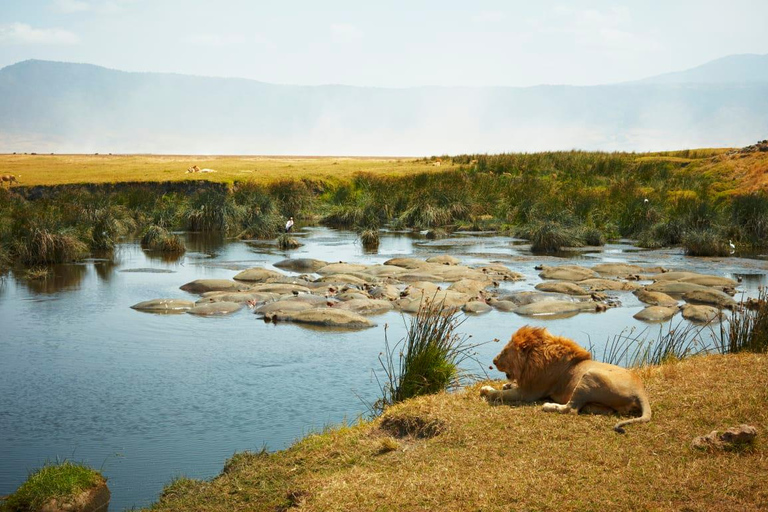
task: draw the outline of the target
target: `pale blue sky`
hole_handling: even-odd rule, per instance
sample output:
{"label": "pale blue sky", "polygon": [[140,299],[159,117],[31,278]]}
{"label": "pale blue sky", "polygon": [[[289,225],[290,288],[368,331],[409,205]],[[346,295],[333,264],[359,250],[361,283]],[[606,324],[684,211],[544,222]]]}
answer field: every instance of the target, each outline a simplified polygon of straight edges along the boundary
{"label": "pale blue sky", "polygon": [[90,63],[128,71],[150,71],[249,78],[267,82],[306,85],[329,84],[393,87],[431,85],[460,86],[525,86],[541,84],[586,85],[626,81],[689,68],[726,55],[741,53],[768,54],[768,4],[765,0],[571,1],[408,1],[372,2],[352,1],[154,0],[0,0],[0,68],[29,58]]}

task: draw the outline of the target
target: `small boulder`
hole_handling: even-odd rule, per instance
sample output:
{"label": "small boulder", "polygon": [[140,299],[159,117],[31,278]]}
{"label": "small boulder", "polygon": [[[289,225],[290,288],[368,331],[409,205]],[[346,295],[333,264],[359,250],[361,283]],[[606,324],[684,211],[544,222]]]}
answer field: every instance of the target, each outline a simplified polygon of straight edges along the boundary
{"label": "small boulder", "polygon": [[278,272],[260,267],[255,267],[243,271],[234,276],[233,279],[237,281],[254,282],[266,282],[268,279],[282,277],[283,275]]}
{"label": "small boulder", "polygon": [[461,263],[459,259],[449,255],[440,255],[438,256],[434,256],[426,259],[426,262],[430,263],[434,263],[448,265],[458,265]]}
{"label": "small boulder", "polygon": [[712,322],[719,322],[722,317],[722,311],[712,306],[687,304],[682,307],[682,314],[685,319],[692,322],[704,324]]}
{"label": "small boulder", "polygon": [[265,315],[265,320],[275,322],[284,321],[323,327],[350,329],[354,329],[374,327],[376,324],[365,317],[359,314],[349,311],[341,310],[334,308],[327,308],[323,309],[311,309],[295,312],[278,312]]}
{"label": "small boulder", "polygon": [[288,300],[281,300],[264,304],[253,310],[255,314],[264,316],[269,314],[293,312],[301,311],[314,308],[316,305],[305,301],[286,299]]}
{"label": "small boulder", "polygon": [[599,277],[597,273],[591,269],[575,265],[565,265],[554,267],[543,265],[539,276],[543,279],[551,279],[569,281],[582,281],[586,279],[595,278]]}
{"label": "small boulder", "polygon": [[340,263],[331,263],[316,270],[315,272],[321,275],[347,274],[357,272],[364,272],[368,269],[366,265],[338,262]]}
{"label": "small boulder", "polygon": [[133,305],[131,308],[139,311],[165,314],[182,313],[195,307],[195,303],[192,301],[176,299],[152,299],[154,300],[144,301]]}
{"label": "small boulder", "polygon": [[494,309],[486,303],[481,301],[470,301],[465,304],[462,308],[462,312],[473,314],[481,314],[486,313]]}
{"label": "small boulder", "polygon": [[754,426],[744,424],[731,428],[721,433],[716,430],[705,436],[696,437],[691,444],[692,448],[708,451],[726,450],[725,451],[743,448],[752,445],[757,435],[757,430]]}
{"label": "small boulder", "polygon": [[294,259],[290,258],[274,263],[274,267],[296,272],[315,272],[319,269],[327,265],[329,263],[321,260],[306,258],[298,258]]}
{"label": "small boulder", "polygon": [[633,292],[641,302],[651,305],[656,306],[672,307],[677,306],[678,302],[673,298],[665,293],[649,291],[644,288],[641,288]]}
{"label": "small boulder", "polygon": [[364,315],[372,315],[384,313],[393,309],[393,306],[391,302],[386,300],[379,300],[364,298],[359,299],[354,299],[342,302],[341,302],[334,308],[338,309],[352,311]]}
{"label": "small boulder", "polygon": [[534,289],[541,291],[559,293],[569,295],[584,295],[588,294],[588,291],[572,281],[545,281],[536,285]]}
{"label": "small boulder", "polygon": [[251,289],[251,286],[247,284],[225,279],[199,279],[185,284],[180,287],[181,290],[197,294],[213,291],[225,291],[229,292],[246,291]]}
{"label": "small boulder", "polygon": [[636,319],[647,322],[663,322],[672,318],[680,310],[676,307],[654,306],[649,306],[632,316]]}
{"label": "small boulder", "polygon": [[683,299],[687,302],[693,304],[700,304],[711,305],[723,309],[729,309],[733,310],[737,307],[737,303],[730,295],[715,289],[705,289],[703,290],[696,290],[683,294]]}
{"label": "small boulder", "polygon": [[200,304],[191,309],[186,311],[189,314],[200,316],[222,316],[232,314],[242,309],[243,305],[244,304],[232,302],[213,302],[215,303]]}

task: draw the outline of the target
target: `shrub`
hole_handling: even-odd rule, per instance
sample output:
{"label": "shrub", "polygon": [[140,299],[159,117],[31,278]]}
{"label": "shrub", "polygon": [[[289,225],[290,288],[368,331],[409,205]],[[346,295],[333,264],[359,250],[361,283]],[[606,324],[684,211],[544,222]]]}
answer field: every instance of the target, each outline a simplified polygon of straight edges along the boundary
{"label": "shrub", "polygon": [[278,248],[285,250],[290,249],[295,249],[301,246],[302,244],[292,237],[287,233],[284,233],[277,237]]}
{"label": "shrub", "polygon": [[606,244],[605,236],[602,231],[596,228],[583,228],[580,233],[579,236],[581,240],[585,245],[592,246],[602,246]]}
{"label": "shrub", "polygon": [[4,511],[19,511],[38,510],[52,499],[62,499],[73,497],[82,492],[103,483],[105,479],[100,473],[85,466],[66,461],[60,464],[48,464],[30,474],[28,478],[14,493],[7,497],[5,502],[0,509]]}
{"label": "shrub", "polygon": [[379,233],[377,229],[363,229],[359,234],[359,238],[364,248],[369,249],[375,249],[379,247],[380,242],[380,238]]}
{"label": "shrub", "polygon": [[560,251],[563,247],[577,247],[582,245],[581,241],[577,235],[569,228],[564,226],[558,222],[549,220],[534,224],[528,228],[527,236],[523,236],[531,241],[531,251],[537,253],[547,253]]}
{"label": "shrub", "polygon": [[185,252],[186,248],[184,243],[178,235],[172,234],[160,226],[152,225],[146,229],[141,239],[141,247],[146,250],[155,251],[166,253],[181,253]]}
{"label": "shrub", "polygon": [[379,355],[379,361],[384,372],[384,382],[378,381],[383,396],[371,407],[375,413],[380,413],[389,406],[420,395],[435,393],[457,387],[463,384],[469,375],[460,369],[461,363],[467,359],[473,359],[475,345],[470,345],[467,338],[460,335],[455,331],[462,323],[457,319],[458,309],[444,309],[443,304],[426,299],[422,304],[416,316],[411,319],[406,337],[391,347],[387,341],[385,328],[385,351]]}
{"label": "shrub", "polygon": [[686,254],[692,256],[727,256],[730,252],[730,248],[727,241],[723,240],[721,235],[713,230],[709,229],[698,229],[687,232],[684,236],[682,242]]}
{"label": "shrub", "polygon": [[71,231],[67,230],[60,232],[52,232],[46,229],[37,227],[32,227],[13,241],[11,251],[24,265],[36,265],[67,262],[78,260],[86,256],[88,252],[87,245],[76,237]]}
{"label": "shrub", "polygon": [[748,301],[746,309],[733,311],[727,329],[721,325],[721,335],[723,351],[728,353],[747,352],[765,353],[768,349],[768,290],[761,286],[757,300]]}

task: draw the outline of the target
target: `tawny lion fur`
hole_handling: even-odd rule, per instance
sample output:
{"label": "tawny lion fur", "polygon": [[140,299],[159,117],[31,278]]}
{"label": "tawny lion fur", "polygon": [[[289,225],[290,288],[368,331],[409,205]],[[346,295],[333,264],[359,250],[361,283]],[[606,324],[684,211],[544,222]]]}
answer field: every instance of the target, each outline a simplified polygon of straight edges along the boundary
{"label": "tawny lion fur", "polygon": [[639,417],[621,421],[614,426],[614,430],[623,434],[625,425],[650,421],[652,415],[648,397],[642,382],[636,375],[619,366],[593,361],[590,354],[572,340],[550,334],[545,328],[525,326],[518,330],[493,362],[500,372],[504,372],[511,382],[504,385],[504,389],[497,390],[490,386],[483,386],[480,394],[492,402],[531,402],[543,399],[549,399],[556,403],[545,403],[541,409],[547,412],[576,413],[580,411],[595,413],[641,414]]}

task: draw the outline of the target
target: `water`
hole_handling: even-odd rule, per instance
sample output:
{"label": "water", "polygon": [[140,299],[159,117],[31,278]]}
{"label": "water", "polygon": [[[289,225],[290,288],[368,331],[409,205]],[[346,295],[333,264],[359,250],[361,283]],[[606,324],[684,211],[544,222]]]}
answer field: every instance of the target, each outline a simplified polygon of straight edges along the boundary
{"label": "water", "polygon": [[[189,315],[152,315],[129,309],[136,302],[162,297],[195,298],[178,289],[182,284],[200,278],[231,278],[239,269],[270,265],[286,257],[309,257],[331,261],[382,263],[393,256],[410,255],[422,258],[450,252],[466,264],[499,261],[526,275],[526,281],[508,285],[514,289],[532,289],[539,280],[534,265],[576,263],[588,266],[601,261],[620,261],[744,277],[742,287],[750,297],[765,283],[768,264],[760,259],[686,259],[677,251],[641,251],[627,244],[609,245],[596,252],[577,252],[566,258],[532,256],[518,240],[479,233],[432,241],[406,233],[384,233],[378,253],[368,253],[356,242],[354,233],[312,227],[299,234],[305,246],[287,254],[270,243],[242,243],[187,234],[188,252],[179,260],[150,258],[133,242],[121,245],[113,261],[99,260],[57,267],[55,278],[32,283],[6,276],[0,283],[0,495],[12,493],[31,471],[47,461],[70,459],[101,469],[109,480],[113,511],[154,502],[163,486],[177,476],[208,479],[220,473],[225,460],[239,450],[283,449],[300,437],[332,424],[355,420],[380,393],[372,374],[383,346],[385,323],[391,343],[404,336],[404,320],[397,312],[373,317],[378,327],[353,333],[313,330],[287,324],[266,324],[245,309],[227,318],[202,318]],[[616,293],[624,306],[604,313],[553,320],[530,319],[499,311],[466,319],[459,330],[477,342],[507,338],[525,323],[545,324],[552,333],[566,335],[601,354],[605,341],[626,328],[646,326],[631,318],[642,306],[631,293]],[[502,343],[490,343],[478,348],[479,361],[487,368]],[[492,378],[503,378],[498,372],[488,371]]]}

